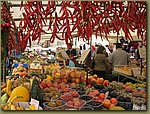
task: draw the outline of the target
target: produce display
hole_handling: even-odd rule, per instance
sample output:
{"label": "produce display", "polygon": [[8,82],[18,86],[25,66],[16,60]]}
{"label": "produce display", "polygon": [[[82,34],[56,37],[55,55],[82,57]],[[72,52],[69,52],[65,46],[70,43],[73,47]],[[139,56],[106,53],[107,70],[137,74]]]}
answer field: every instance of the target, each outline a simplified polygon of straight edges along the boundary
{"label": "produce display", "polygon": [[[2,83],[2,93],[1,100],[3,104],[1,107],[5,110],[33,110],[32,105],[28,108],[24,108],[15,106],[13,103],[18,102],[30,102],[30,98],[34,98],[40,102],[40,106],[45,110],[81,110],[91,108],[89,109],[96,110],[132,110],[132,105],[135,104],[139,106],[145,105],[146,103],[147,96],[146,95],[146,83],[134,83],[128,82],[124,84],[120,82],[105,80],[102,78],[100,78],[96,75],[91,75],[87,78],[89,83],[87,87],[85,84],[85,80],[79,81],[74,81],[71,79],[76,79],[81,80],[81,76],[82,77],[86,78],[86,74],[87,73],[82,70],[65,68],[59,69],[60,68],[54,65],[53,66],[52,70],[51,68],[52,73],[48,75],[47,73],[42,75],[46,78],[42,78],[42,76],[28,76],[20,76],[16,78],[15,76],[12,76],[12,78],[7,80],[7,83]],[[25,70],[22,67],[21,70]],[[10,106],[10,103],[14,105]],[[66,79],[65,81],[61,79]],[[13,108],[9,108],[11,107],[15,107]]]}
{"label": "produce display", "polygon": [[141,72],[141,68],[137,67],[133,67],[133,68],[130,66],[116,66],[118,67],[114,67],[114,71],[124,74],[128,76],[130,76],[138,79],[143,81],[146,80],[146,70],[144,69],[142,69],[142,75]]}

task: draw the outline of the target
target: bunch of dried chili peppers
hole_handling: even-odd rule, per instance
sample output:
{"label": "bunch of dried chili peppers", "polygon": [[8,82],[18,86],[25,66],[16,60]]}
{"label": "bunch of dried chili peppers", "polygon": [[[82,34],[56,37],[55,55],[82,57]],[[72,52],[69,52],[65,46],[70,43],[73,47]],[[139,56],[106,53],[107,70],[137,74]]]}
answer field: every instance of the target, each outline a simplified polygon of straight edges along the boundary
{"label": "bunch of dried chili peppers", "polygon": [[[8,39],[6,36],[5,39],[0,39],[3,40],[7,41],[6,42],[6,46],[5,47],[10,51],[14,49],[20,50],[20,48],[19,44],[16,40],[16,34],[17,32],[15,22],[13,20],[12,13],[14,13],[10,11],[11,3],[10,3],[6,1],[2,1],[1,4],[2,2],[1,7],[1,32],[5,32],[8,33]],[[1,42],[5,43],[3,41]],[[3,43],[2,45],[4,45]]]}
{"label": "bunch of dried chili peppers", "polygon": [[[85,41],[90,41],[91,36],[94,32],[97,38],[98,34],[101,38],[106,37],[104,38],[108,39],[108,35],[113,32],[113,33],[117,33],[117,38],[120,33],[120,29],[121,30],[125,33],[125,38],[129,40],[133,40],[131,33],[137,31],[137,36],[143,38],[141,39],[145,40],[146,30],[146,2],[144,1],[126,1],[126,3],[122,1],[61,1],[60,7],[61,7],[59,11],[57,8],[57,2],[55,1],[48,1],[47,5],[48,6],[44,7],[42,1],[28,1],[23,4],[22,0],[20,8],[24,8],[24,9],[23,17],[19,25],[18,37],[23,49],[25,49],[26,46],[29,40],[29,44],[31,45],[31,41],[33,41],[37,39],[40,41],[41,33],[45,33],[46,34],[45,30],[43,28],[44,26],[48,26],[48,31],[49,29],[52,33],[52,34],[50,38],[50,42],[53,43],[55,39],[56,38],[60,40],[65,40],[66,44],[67,44],[73,40],[72,33],[76,31],[78,36],[78,39],[81,38]],[[62,37],[61,37],[57,34],[61,33],[62,30]]]}

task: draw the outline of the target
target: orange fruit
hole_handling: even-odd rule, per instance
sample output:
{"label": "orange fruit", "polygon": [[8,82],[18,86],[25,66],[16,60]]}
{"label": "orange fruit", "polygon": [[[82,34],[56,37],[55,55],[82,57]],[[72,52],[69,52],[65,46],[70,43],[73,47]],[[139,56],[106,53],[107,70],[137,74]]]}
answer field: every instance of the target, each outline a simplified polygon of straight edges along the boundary
{"label": "orange fruit", "polygon": [[117,105],[118,101],[116,98],[111,98],[110,101],[112,104]]}
{"label": "orange fruit", "polygon": [[106,99],[104,100],[103,101],[103,106],[107,108],[109,108],[109,107],[111,104],[110,100]]}
{"label": "orange fruit", "polygon": [[105,98],[105,94],[104,93],[100,93],[99,97],[100,99],[104,99]]}
{"label": "orange fruit", "polygon": [[108,86],[109,84],[109,80],[104,80],[103,83],[104,86]]}

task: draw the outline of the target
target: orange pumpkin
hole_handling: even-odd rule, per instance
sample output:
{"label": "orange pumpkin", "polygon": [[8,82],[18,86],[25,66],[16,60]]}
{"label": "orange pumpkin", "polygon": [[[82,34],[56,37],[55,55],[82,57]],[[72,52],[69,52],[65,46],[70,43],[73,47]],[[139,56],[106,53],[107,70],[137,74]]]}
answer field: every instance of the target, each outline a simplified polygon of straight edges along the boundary
{"label": "orange pumpkin", "polygon": [[105,94],[104,93],[100,93],[99,97],[100,99],[104,99],[105,98]]}
{"label": "orange pumpkin", "polygon": [[111,98],[110,101],[112,104],[117,105],[118,101],[116,98]]}
{"label": "orange pumpkin", "polygon": [[109,107],[111,104],[110,100],[106,99],[104,101],[103,99],[103,103],[102,101],[104,107],[109,108]]}

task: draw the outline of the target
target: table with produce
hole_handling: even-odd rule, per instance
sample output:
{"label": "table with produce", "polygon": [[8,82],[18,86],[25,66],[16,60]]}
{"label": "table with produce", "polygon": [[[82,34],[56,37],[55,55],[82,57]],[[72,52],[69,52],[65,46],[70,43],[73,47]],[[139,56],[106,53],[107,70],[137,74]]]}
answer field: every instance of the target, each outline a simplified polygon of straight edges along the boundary
{"label": "table with produce", "polygon": [[[1,85],[2,90],[1,97],[2,102],[1,107],[3,110],[132,110],[134,106],[142,107],[146,106],[146,83],[134,83],[128,82],[124,84],[121,82],[105,80],[102,78],[98,78],[97,75],[93,75],[93,76],[89,74],[88,79],[88,84],[86,87],[86,73],[84,70],[72,68],[62,68],[57,64],[53,64],[44,66],[44,73],[38,74],[40,73],[31,72],[28,74],[25,68],[21,65],[16,68],[14,75],[9,78],[5,84],[4,81]],[[39,103],[38,109],[31,103],[31,98],[38,101]],[[20,74],[24,72],[24,75]],[[25,106],[24,103],[28,103]]]}

